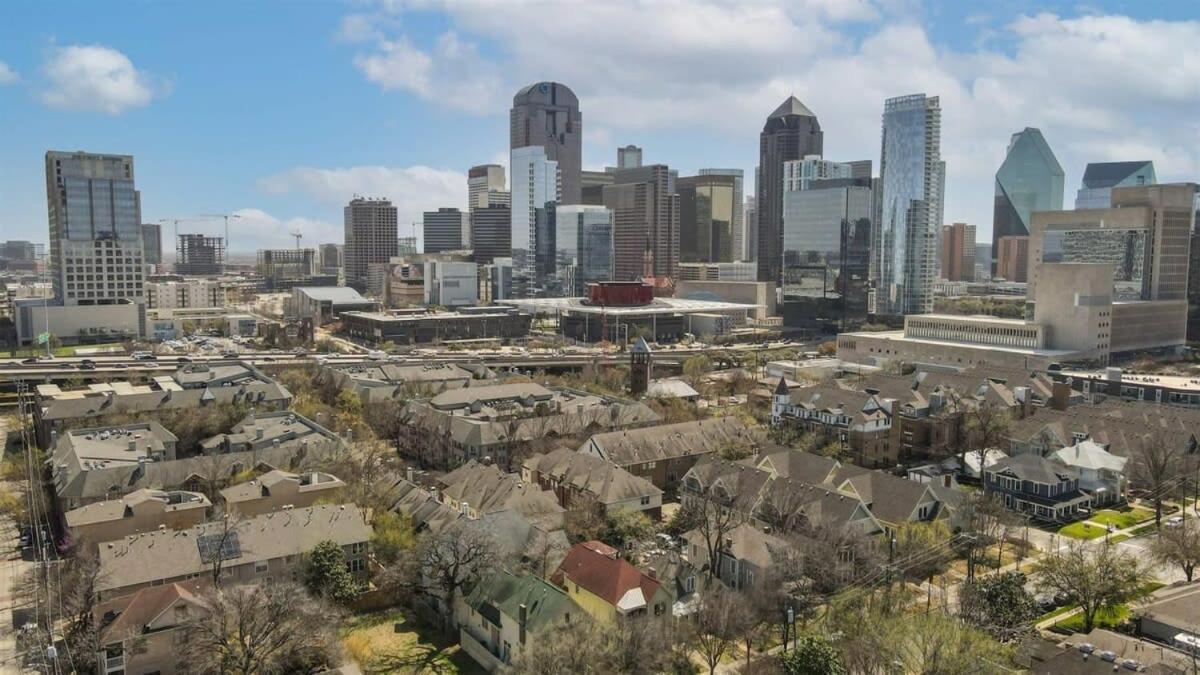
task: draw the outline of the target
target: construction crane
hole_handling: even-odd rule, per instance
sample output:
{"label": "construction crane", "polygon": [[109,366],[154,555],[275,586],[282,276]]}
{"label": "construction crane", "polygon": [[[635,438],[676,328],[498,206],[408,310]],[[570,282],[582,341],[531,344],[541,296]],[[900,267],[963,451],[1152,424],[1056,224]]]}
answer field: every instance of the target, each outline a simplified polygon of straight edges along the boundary
{"label": "construction crane", "polygon": [[303,236],[301,232],[297,230],[291,233],[290,232],[290,236],[294,237],[296,241],[296,250],[299,251],[300,249],[300,242]]}
{"label": "construction crane", "polygon": [[239,219],[242,217],[237,214],[200,214],[206,218],[222,218],[224,222],[224,243],[226,252],[231,251],[230,241],[229,240],[229,218]]}

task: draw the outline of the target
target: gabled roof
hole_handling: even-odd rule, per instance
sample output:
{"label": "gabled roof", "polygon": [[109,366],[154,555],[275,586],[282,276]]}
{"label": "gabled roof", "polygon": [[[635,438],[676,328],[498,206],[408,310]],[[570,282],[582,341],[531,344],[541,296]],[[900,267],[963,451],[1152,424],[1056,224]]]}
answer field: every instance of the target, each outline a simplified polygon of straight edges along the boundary
{"label": "gabled roof", "polygon": [[639,336],[630,350],[631,352],[646,353],[650,353],[651,350],[644,337]]}
{"label": "gabled roof", "polygon": [[787,449],[758,456],[754,465],[775,475],[798,480],[815,485],[830,484],[840,464],[832,458],[792,449]]}
{"label": "gabled roof", "polygon": [[500,626],[499,616],[504,614],[513,625],[518,622],[522,606],[524,607],[527,631],[534,632],[560,622],[570,621],[584,613],[562,589],[534,575],[516,575],[506,570],[501,570],[489,576],[473,587],[465,598],[466,603],[495,625]]}
{"label": "gabled roof", "polygon": [[1065,479],[1078,479],[1078,472],[1074,469],[1062,465],[1040,456],[1032,453],[1025,453],[996,463],[987,469],[987,473],[1009,473],[1021,480],[1026,480],[1042,484],[1055,485]]}
{"label": "gabled roof", "polygon": [[[130,596],[126,596],[98,604],[94,611],[98,621],[111,614],[116,615],[112,622],[100,628],[100,644],[111,644],[144,634],[151,623],[173,607],[184,604],[193,612],[205,608],[206,604],[199,596],[200,591],[209,585],[207,577],[183,582],[145,588]],[[172,622],[172,627],[179,624]]]}
{"label": "gabled roof", "polygon": [[909,521],[920,504],[930,500],[937,501],[936,497],[926,484],[898,477],[879,471],[864,471],[860,471],[847,476],[837,485],[841,491],[856,495],[867,505],[871,512],[877,519],[892,524],[899,524]]}
{"label": "gabled roof", "polygon": [[552,477],[557,481],[575,488],[593,496],[602,504],[612,504],[647,497],[660,496],[663,492],[649,481],[633,474],[599,457],[564,448],[545,454],[531,456],[522,464],[526,468]]}
{"label": "gabled roof", "polygon": [[1082,469],[1103,470],[1122,472],[1129,458],[1115,456],[1110,453],[1101,445],[1089,439],[1079,442],[1072,446],[1065,447],[1053,453],[1051,458],[1071,467]]}
{"label": "gabled roof", "polygon": [[768,119],[784,117],[794,115],[809,117],[816,117],[816,115],[808,108],[795,96],[791,95],[772,112],[768,117]]}
{"label": "gabled roof", "polygon": [[729,445],[748,445],[757,446],[763,439],[763,433],[751,428],[733,415],[665,425],[660,425],[595,434],[579,450],[595,454],[620,466],[714,453]]}
{"label": "gabled roof", "polygon": [[574,545],[552,576],[551,581],[563,588],[567,579],[623,611],[628,611],[648,605],[661,586],[659,582],[643,573],[627,561],[618,557],[615,549],[599,541],[589,541]]}

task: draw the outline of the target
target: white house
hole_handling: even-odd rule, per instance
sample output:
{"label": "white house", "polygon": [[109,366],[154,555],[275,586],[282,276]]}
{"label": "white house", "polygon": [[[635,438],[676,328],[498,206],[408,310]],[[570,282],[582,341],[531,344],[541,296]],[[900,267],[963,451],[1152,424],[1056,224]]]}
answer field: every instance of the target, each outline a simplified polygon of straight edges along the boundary
{"label": "white house", "polygon": [[1080,472],[1079,488],[1091,496],[1094,504],[1112,504],[1123,500],[1126,481],[1124,469],[1129,458],[1113,455],[1102,445],[1090,439],[1079,441],[1074,445],[1063,448],[1051,454],[1050,458]]}

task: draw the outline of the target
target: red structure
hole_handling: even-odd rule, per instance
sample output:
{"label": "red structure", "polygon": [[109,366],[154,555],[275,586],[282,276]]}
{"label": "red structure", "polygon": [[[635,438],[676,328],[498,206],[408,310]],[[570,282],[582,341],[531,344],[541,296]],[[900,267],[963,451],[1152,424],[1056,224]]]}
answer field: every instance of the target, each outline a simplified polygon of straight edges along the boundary
{"label": "red structure", "polygon": [[591,305],[620,307],[625,306],[638,306],[647,305],[653,302],[654,294],[654,286],[643,281],[607,281],[587,284],[587,302]]}

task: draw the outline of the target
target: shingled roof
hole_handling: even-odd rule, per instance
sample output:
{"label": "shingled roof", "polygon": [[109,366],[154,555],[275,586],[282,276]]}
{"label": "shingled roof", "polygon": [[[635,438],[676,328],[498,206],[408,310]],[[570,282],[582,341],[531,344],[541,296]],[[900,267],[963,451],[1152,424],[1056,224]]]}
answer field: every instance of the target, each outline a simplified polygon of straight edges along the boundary
{"label": "shingled roof", "polygon": [[598,456],[620,466],[626,466],[690,456],[709,454],[731,446],[757,446],[766,439],[761,430],[751,428],[733,415],[686,422],[595,434],[581,446],[580,451]]}
{"label": "shingled roof", "polygon": [[589,541],[574,545],[552,576],[550,581],[565,589],[567,579],[621,610],[627,611],[648,605],[661,586],[659,582],[643,573],[624,559],[617,557],[617,550],[599,541]]}
{"label": "shingled roof", "polygon": [[522,464],[525,469],[550,476],[556,481],[591,495],[602,504],[613,504],[647,497],[660,496],[662,491],[647,480],[635,475],[601,458],[564,448],[546,454],[531,456]]}

